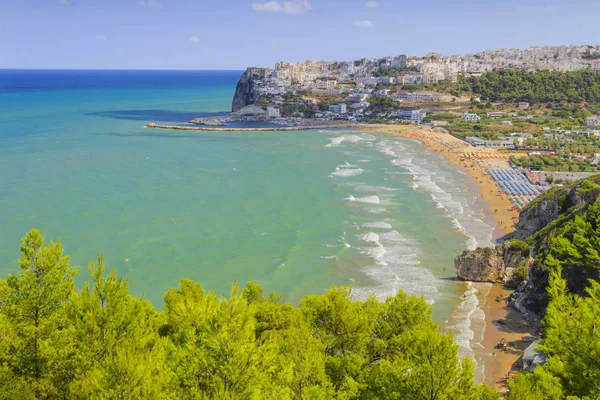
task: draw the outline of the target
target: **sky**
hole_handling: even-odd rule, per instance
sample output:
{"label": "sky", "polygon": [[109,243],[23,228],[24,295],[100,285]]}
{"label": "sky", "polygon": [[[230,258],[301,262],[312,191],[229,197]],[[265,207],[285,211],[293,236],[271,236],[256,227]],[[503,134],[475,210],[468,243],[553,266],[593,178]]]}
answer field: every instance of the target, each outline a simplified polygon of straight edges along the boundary
{"label": "sky", "polygon": [[0,0],[0,68],[65,69],[227,69],[241,70],[249,66],[271,67],[278,61],[337,60],[351,60],[404,54],[422,56],[429,52],[439,52],[446,55],[468,53],[500,48],[524,48],[535,45],[600,44],[600,31],[598,24],[600,1],[592,0],[380,0]]}

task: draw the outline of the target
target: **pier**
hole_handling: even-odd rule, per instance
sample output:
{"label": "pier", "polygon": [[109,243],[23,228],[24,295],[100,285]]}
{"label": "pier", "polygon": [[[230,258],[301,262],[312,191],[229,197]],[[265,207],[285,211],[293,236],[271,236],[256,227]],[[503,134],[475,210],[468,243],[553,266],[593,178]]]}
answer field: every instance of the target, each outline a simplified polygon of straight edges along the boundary
{"label": "pier", "polygon": [[308,130],[321,129],[344,128],[359,128],[371,127],[367,124],[360,124],[356,123],[352,124],[340,124],[318,125],[302,125],[290,127],[256,127],[244,128],[222,127],[196,127],[184,126],[160,125],[153,123],[148,123],[145,128],[171,130],[196,131],[211,131],[234,132],[238,131],[242,132],[263,131],[287,131]]}

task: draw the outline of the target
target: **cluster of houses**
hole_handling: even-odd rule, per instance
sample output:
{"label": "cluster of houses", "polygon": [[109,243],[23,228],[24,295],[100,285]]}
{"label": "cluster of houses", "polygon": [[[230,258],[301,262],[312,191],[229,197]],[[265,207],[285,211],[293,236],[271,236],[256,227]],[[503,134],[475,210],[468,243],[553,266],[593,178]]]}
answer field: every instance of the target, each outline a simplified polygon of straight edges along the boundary
{"label": "cluster of houses", "polygon": [[[279,118],[284,105],[296,104],[300,106],[313,105],[314,116],[319,119],[339,118],[353,120],[360,120],[370,116],[369,105],[373,97],[386,96],[399,103],[395,108],[401,106],[415,108],[417,102],[447,102],[464,103],[471,102],[470,98],[455,97],[449,94],[429,91],[402,90],[404,85],[433,83],[442,79],[456,81],[459,75],[475,76],[488,71],[507,69],[536,70],[549,69],[567,71],[589,68],[600,68],[596,59],[600,54],[600,46],[547,46],[524,49],[505,49],[445,57],[437,53],[431,53],[423,57],[409,57],[405,55],[375,59],[363,59],[349,62],[327,61],[308,61],[299,63],[281,62],[276,64],[274,68],[249,68],[246,73],[253,78],[253,90],[263,105],[268,104],[265,115],[269,118]],[[425,119],[426,111],[405,108],[383,116],[387,118],[404,119],[419,123]],[[487,118],[506,118],[499,123],[512,126],[511,118],[528,118],[517,113],[489,112]],[[319,95],[336,97],[340,103],[329,106],[324,110],[319,109]],[[600,115],[585,119],[587,127],[595,130],[600,124]],[[474,113],[467,113],[461,119],[477,123],[482,117]],[[522,111],[529,107],[529,103],[523,102],[517,105]],[[506,146],[497,142],[496,146]]]}
{"label": "cluster of houses", "polygon": [[[270,106],[267,112],[269,118],[280,117],[279,107],[289,103],[288,94],[307,93],[314,95],[329,95],[341,98],[345,104],[345,112],[341,105],[335,105],[330,109],[317,111],[324,118],[335,116],[351,119],[366,116],[369,98],[373,96],[387,96],[396,101],[409,103],[425,101],[466,103],[472,99],[456,97],[449,94],[426,91],[415,91],[399,90],[403,85],[432,83],[443,79],[453,81],[460,75],[476,76],[488,71],[507,69],[538,70],[547,69],[565,71],[593,68],[600,70],[600,66],[595,58],[600,55],[600,46],[547,46],[524,49],[506,49],[486,51],[474,54],[455,55],[446,57],[433,52],[423,57],[409,57],[405,55],[375,59],[362,59],[348,62],[328,61],[308,61],[299,63],[279,62],[273,68],[249,68],[247,72],[254,80],[253,91]],[[408,116],[408,109],[396,114],[413,121],[421,122],[424,114],[421,110]],[[586,125],[593,129],[600,125],[600,115],[586,119]],[[519,116],[497,112],[488,114],[488,118],[515,117]],[[477,122],[480,116],[469,113],[464,115],[463,120]],[[530,106],[524,102],[517,105],[524,110]],[[510,125],[511,121],[501,122]]]}
{"label": "cluster of houses", "polygon": [[[329,106],[327,111],[322,111],[318,110],[318,106],[314,108],[315,113],[313,118],[318,119],[326,120],[333,119],[346,119],[351,121],[355,121],[370,117],[373,113],[367,109],[370,103],[366,102],[359,102],[351,105],[349,110],[345,103],[338,104]],[[420,123],[427,117],[427,112],[420,109],[405,108],[393,112],[386,116],[394,119],[405,120],[414,123]]]}
{"label": "cluster of houses", "polygon": [[338,83],[343,82],[370,87],[380,84],[389,85],[424,84],[445,80],[456,81],[459,75],[478,76],[485,72],[506,69],[516,69],[532,71],[548,70],[571,71],[585,69],[592,69],[600,71],[600,60],[593,58],[600,55],[600,46],[537,46],[526,49],[505,49],[484,51],[479,53],[447,56],[443,56],[438,53],[430,53],[423,57],[410,57],[403,55],[373,59],[364,58],[359,60],[346,62],[334,61],[308,61],[299,63],[283,62],[277,63],[274,69],[263,68],[262,76],[264,80],[259,86],[260,93],[273,95],[282,94],[291,90],[316,90],[338,95],[343,88]]}

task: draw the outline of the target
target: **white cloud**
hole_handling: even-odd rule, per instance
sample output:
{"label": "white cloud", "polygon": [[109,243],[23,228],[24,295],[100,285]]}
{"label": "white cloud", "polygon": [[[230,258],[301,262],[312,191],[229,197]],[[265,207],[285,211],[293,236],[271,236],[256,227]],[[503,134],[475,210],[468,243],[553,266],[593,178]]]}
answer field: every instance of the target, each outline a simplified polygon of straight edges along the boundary
{"label": "white cloud", "polygon": [[379,2],[377,1],[367,1],[365,4],[366,7],[371,8],[375,8],[379,7]]}
{"label": "white cloud", "polygon": [[70,5],[72,4],[72,0],[60,0],[60,3],[64,5]]}
{"label": "white cloud", "polygon": [[96,41],[101,42],[105,42],[107,40],[105,36],[101,35],[96,35],[96,38],[95,36]]}
{"label": "white cloud", "polygon": [[144,7],[153,8],[160,8],[161,6],[160,2],[157,0],[140,0],[136,3],[139,5]]}
{"label": "white cloud", "polygon": [[307,0],[299,0],[277,1],[273,0],[268,2],[260,3],[255,3],[251,6],[255,11],[264,12],[280,12],[288,14],[301,14],[305,12],[313,9],[312,4]]}
{"label": "white cloud", "polygon": [[200,39],[198,37],[194,35],[195,36],[190,37],[189,40],[190,42],[195,43],[199,43],[200,41]]}
{"label": "white cloud", "polygon": [[372,28],[374,25],[372,21],[370,20],[360,20],[358,21],[354,21],[354,25],[359,27],[362,28]]}

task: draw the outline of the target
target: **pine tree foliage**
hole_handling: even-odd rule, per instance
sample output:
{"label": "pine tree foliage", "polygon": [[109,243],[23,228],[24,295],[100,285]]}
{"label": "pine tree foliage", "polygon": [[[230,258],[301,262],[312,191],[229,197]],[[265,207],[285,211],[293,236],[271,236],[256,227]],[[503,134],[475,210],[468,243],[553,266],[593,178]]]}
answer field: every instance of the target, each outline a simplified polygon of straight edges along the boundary
{"label": "pine tree foliage", "polygon": [[453,89],[464,92],[480,94],[485,99],[512,102],[523,101],[540,103],[565,101],[572,102],[595,102],[600,101],[600,74],[591,70],[585,70],[565,72],[555,71],[542,71],[534,72],[514,70],[504,70],[487,72],[478,77],[469,77],[461,76]]}
{"label": "pine tree foliage", "polygon": [[566,280],[562,278],[562,270],[560,266],[551,272],[548,290],[551,301],[548,306],[546,316],[543,321],[544,337],[539,349],[549,356],[545,365],[537,367],[532,374],[523,374],[509,384],[511,392],[509,398],[514,400],[545,399],[600,399],[600,336],[597,331],[600,324],[600,284],[592,279],[584,297],[568,292]]}
{"label": "pine tree foliage", "polygon": [[88,266],[90,281],[77,291],[74,284],[77,268],[71,267],[58,242],[45,243],[40,231],[32,230],[23,239],[19,274],[0,281],[0,399],[369,399],[413,399],[418,400],[493,399],[498,397],[488,387],[473,384],[473,366],[470,361],[458,358],[458,348],[450,334],[441,333],[431,319],[431,310],[424,300],[401,292],[382,303],[371,297],[364,301],[353,301],[351,287],[335,287],[321,295],[306,296],[298,307],[282,302],[281,294],[265,294],[261,286],[250,281],[244,289],[232,284],[229,296],[224,298],[185,278],[164,296],[164,312],[156,311],[149,302],[129,294],[128,281],[112,270],[107,272],[102,257]]}

